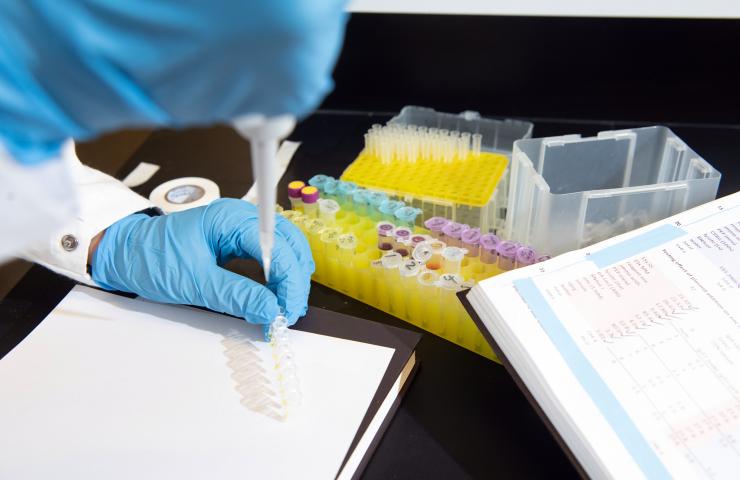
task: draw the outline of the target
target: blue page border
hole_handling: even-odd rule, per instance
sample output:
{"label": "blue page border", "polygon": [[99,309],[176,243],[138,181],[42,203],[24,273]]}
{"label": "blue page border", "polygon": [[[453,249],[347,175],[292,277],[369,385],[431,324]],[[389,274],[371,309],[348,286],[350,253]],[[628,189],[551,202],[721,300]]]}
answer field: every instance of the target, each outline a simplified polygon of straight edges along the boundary
{"label": "blue page border", "polygon": [[603,268],[627,259],[645,251],[676,239],[688,233],[686,231],[672,224],[665,224],[634,237],[620,242],[593,253],[586,258],[595,263],[597,267]]}
{"label": "blue page border", "polygon": [[571,337],[532,279],[520,279],[513,282],[515,288],[529,307],[576,377],[622,442],[626,449],[648,478],[668,479],[672,478],[662,462],[637,428],[632,420],[604,381]]}

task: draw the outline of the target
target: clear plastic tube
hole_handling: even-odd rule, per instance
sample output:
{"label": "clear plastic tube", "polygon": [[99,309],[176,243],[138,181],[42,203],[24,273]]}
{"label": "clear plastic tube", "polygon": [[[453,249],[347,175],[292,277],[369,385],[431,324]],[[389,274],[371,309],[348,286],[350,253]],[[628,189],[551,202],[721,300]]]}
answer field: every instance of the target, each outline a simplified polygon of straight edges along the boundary
{"label": "clear plastic tube", "polygon": [[478,133],[472,135],[472,145],[473,155],[476,157],[480,156],[481,152],[482,142],[482,135]]}
{"label": "clear plastic tube", "polygon": [[340,207],[338,203],[334,200],[328,199],[320,199],[318,202],[319,215],[319,219],[325,222],[325,224],[332,226],[336,223],[336,214],[340,211]]}
{"label": "clear plastic tube", "polygon": [[377,243],[378,249],[384,252],[393,250],[394,246],[394,237],[393,235],[395,227],[394,223],[386,222],[379,222],[376,226],[376,230],[378,237],[378,241]]}
{"label": "clear plastic tube", "polygon": [[295,357],[290,343],[287,317],[279,316],[271,324],[269,330],[270,343],[272,347],[273,357],[276,377],[278,384],[278,391],[284,414],[285,419],[299,407],[302,400],[302,396]]}
{"label": "clear plastic tube", "polygon": [[437,240],[432,240],[429,244],[432,251],[432,255],[425,265],[427,269],[432,270],[440,270],[442,266],[442,254],[443,250],[447,247],[447,243]]}
{"label": "clear plastic tube", "polygon": [[339,255],[339,259],[342,264],[347,267],[351,267],[353,263],[355,253],[358,243],[357,237],[352,233],[346,233],[339,236],[337,240]]}
{"label": "clear plastic tube", "polygon": [[467,250],[453,246],[449,246],[442,249],[443,269],[444,273],[449,274],[459,274],[463,259]]}
{"label": "clear plastic tube", "polygon": [[470,145],[471,137],[470,133],[465,132],[461,134],[458,144],[458,149],[459,155],[461,160],[466,160],[470,152]]}

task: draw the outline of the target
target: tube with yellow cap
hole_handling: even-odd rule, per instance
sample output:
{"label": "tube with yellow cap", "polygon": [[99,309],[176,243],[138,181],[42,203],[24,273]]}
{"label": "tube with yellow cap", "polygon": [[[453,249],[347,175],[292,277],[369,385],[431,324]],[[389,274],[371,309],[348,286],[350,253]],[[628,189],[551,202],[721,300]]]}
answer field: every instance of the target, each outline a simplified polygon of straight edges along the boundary
{"label": "tube with yellow cap", "polygon": [[302,199],[301,194],[302,189],[306,186],[304,182],[297,180],[298,181],[293,181],[288,184],[288,194],[289,200],[291,204],[291,209],[297,211],[303,211],[303,203]]}
{"label": "tube with yellow cap", "polygon": [[304,186],[301,191],[301,196],[302,204],[305,215],[311,218],[318,218],[318,211],[319,191],[317,187],[313,186]]}

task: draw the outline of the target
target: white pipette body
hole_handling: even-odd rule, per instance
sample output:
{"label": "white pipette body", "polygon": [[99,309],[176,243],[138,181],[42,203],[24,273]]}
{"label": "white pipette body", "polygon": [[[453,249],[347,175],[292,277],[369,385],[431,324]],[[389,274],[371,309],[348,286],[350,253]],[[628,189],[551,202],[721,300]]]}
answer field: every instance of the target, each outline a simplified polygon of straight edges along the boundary
{"label": "white pipette body", "polygon": [[295,118],[291,115],[281,115],[268,118],[262,115],[249,115],[235,119],[234,124],[236,131],[250,142],[253,174],[257,186],[259,215],[259,236],[263,266],[266,282],[270,280],[270,267],[274,242],[276,192],[278,179],[277,174],[278,167],[276,158],[279,142],[284,138],[288,136],[295,126]]}

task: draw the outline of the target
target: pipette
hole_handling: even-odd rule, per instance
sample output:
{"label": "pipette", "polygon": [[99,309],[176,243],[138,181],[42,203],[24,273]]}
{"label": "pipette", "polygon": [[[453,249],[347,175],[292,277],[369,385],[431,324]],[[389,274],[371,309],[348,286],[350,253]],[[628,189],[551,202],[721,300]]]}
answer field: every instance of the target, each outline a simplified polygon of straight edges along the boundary
{"label": "pipette", "polygon": [[277,176],[277,154],[279,141],[287,136],[293,129],[295,125],[295,118],[291,115],[281,115],[269,118],[262,115],[248,115],[234,120],[234,127],[239,134],[250,142],[253,175],[257,185],[259,209],[259,235],[263,267],[265,274],[265,279],[269,282],[272,251],[274,241]]}

